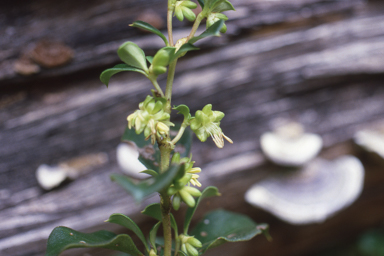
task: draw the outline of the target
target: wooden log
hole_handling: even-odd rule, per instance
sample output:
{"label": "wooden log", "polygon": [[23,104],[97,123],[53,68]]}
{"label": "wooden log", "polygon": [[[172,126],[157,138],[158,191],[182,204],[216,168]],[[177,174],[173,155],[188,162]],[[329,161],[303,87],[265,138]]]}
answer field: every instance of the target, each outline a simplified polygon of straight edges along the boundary
{"label": "wooden log", "polygon": [[[41,0],[28,3],[24,3],[16,8],[14,4],[3,4],[3,19],[8,21],[0,24],[0,31],[5,31],[4,35],[0,40],[0,79],[2,86],[8,88],[16,83],[24,83],[41,79],[76,73],[98,67],[103,67],[119,62],[115,51],[119,45],[128,39],[136,42],[150,53],[162,46],[162,40],[153,35],[142,36],[144,34],[136,29],[130,29],[126,26],[150,10],[163,10],[165,14],[166,7],[162,1],[150,0],[143,2],[114,0],[107,3],[99,2],[86,3],[70,0],[63,4],[54,4]],[[207,45],[217,46],[235,36],[247,35],[250,30],[257,30],[268,25],[298,22],[304,20],[312,24],[311,19],[318,19],[336,14],[340,16],[347,16],[355,10],[359,9],[364,2],[360,0],[342,1],[338,0],[326,1],[315,0],[289,1],[278,1],[274,3],[238,0],[233,2],[238,12],[227,13],[230,18],[228,22],[229,31],[223,39]],[[27,77],[19,75],[15,63],[25,55],[29,55],[36,45],[44,39],[61,41],[73,49],[75,56],[72,62],[68,65],[55,68],[41,68],[37,74]],[[185,23],[175,22],[175,38],[185,37],[189,32],[185,27]],[[165,21],[165,16],[158,17]]]}

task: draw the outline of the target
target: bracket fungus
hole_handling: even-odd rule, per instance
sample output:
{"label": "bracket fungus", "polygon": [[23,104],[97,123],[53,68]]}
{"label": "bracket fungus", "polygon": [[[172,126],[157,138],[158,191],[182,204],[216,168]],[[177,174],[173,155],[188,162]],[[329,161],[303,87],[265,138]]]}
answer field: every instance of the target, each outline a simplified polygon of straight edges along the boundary
{"label": "bracket fungus", "polygon": [[144,179],[149,177],[149,175],[141,172],[148,169],[139,161],[139,152],[137,149],[136,145],[133,143],[120,143],[117,148],[117,161],[123,172],[132,177],[140,179]]}
{"label": "bracket fungus", "polygon": [[361,147],[366,150],[366,151],[375,153],[384,159],[384,124],[382,124],[382,125],[375,128],[367,129],[362,130],[357,132],[354,136],[354,142]]}
{"label": "bracket fungus", "polygon": [[283,166],[287,166],[296,167],[304,165],[314,158],[320,151],[322,147],[322,138],[316,134],[304,133],[303,127],[297,123],[292,122],[279,127],[273,132],[268,132],[261,135],[260,139],[261,149],[267,157],[269,159],[276,164]]}
{"label": "bracket fungus", "polygon": [[108,157],[106,153],[97,153],[95,154],[90,154],[77,157],[70,159],[55,166],[51,166],[44,164],[40,165],[37,169],[35,175],[38,182],[41,187],[46,190],[50,190],[54,188],[59,186],[62,182],[68,179],[74,180],[92,170],[92,168],[105,164],[108,160]]}
{"label": "bracket fungus", "polygon": [[361,193],[363,187],[364,173],[364,169],[360,161],[355,157],[346,155],[331,161],[318,158],[312,161],[307,165],[299,169],[272,177],[255,184],[246,192],[245,197],[246,201],[252,205],[263,209],[273,214],[279,218],[289,223],[298,225],[302,224],[319,223],[323,222],[330,216],[353,203]]}

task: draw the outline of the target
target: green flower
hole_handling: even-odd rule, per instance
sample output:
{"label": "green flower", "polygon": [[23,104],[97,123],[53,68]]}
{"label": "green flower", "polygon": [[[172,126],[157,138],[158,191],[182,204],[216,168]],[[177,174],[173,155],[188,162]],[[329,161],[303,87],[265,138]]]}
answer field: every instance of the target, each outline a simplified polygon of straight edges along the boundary
{"label": "green flower", "polygon": [[198,180],[199,176],[200,175],[196,174],[201,172],[201,168],[197,167],[193,167],[195,161],[192,161],[192,155],[190,158],[186,157],[180,159],[180,155],[179,153],[175,153],[172,158],[172,163],[175,164],[180,164],[184,163],[185,165],[185,174],[181,180],[185,177],[187,176],[191,178],[189,180],[188,182],[195,186],[201,187],[202,185]]}
{"label": "green flower", "polygon": [[[225,15],[221,13],[225,11],[235,10],[233,6],[229,1],[225,0],[207,0],[205,1],[204,10],[203,10],[206,16],[207,20],[206,24],[207,28],[208,28],[221,19],[222,20],[227,21],[228,19],[229,18]],[[222,27],[220,30],[221,33],[225,33],[227,31],[227,27],[224,23]]]}
{"label": "green flower", "polygon": [[159,138],[163,137],[167,137],[169,133],[169,127],[175,125],[169,121],[170,115],[164,111],[164,104],[159,100],[155,100],[152,96],[147,96],[144,102],[139,103],[139,109],[132,114],[127,117],[128,125],[129,130],[134,127],[137,134],[143,133],[147,141],[151,136],[151,143],[154,144],[156,140],[156,136]]}
{"label": "green flower", "polygon": [[224,117],[224,113],[219,111],[212,111],[212,105],[208,104],[201,110],[196,111],[195,117],[191,122],[190,126],[192,130],[200,140],[200,141],[205,142],[210,135],[218,148],[223,148],[224,144],[224,137],[228,142],[233,143],[231,139],[224,135],[220,127],[220,120]]}
{"label": "green flower", "polygon": [[196,15],[195,14],[191,9],[195,9],[197,6],[197,4],[191,1],[187,0],[180,0],[175,3],[175,16],[181,21],[183,21],[185,16],[190,22],[192,22],[196,19]]}
{"label": "green flower", "polygon": [[[224,20],[224,21],[228,20],[228,17],[225,15],[221,13],[210,13],[207,18],[206,25],[207,29],[208,28],[214,24],[216,22],[220,20]],[[221,33],[225,33],[227,31],[227,27],[225,23],[223,23],[223,25],[220,30]]]}
{"label": "green flower", "polygon": [[202,247],[202,243],[197,239],[192,236],[185,235],[181,234],[179,237],[179,238],[181,242],[181,250],[186,254],[189,256],[198,256],[199,254],[196,248],[200,248]]}

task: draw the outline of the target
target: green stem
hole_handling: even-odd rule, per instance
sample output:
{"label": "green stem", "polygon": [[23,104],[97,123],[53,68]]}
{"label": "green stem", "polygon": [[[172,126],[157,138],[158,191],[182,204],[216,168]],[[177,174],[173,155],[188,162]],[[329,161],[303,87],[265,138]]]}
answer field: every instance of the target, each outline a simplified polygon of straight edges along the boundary
{"label": "green stem", "polygon": [[162,193],[161,192],[160,198],[161,196],[160,206],[161,204],[162,221],[163,225],[164,243],[164,256],[171,256],[172,244],[171,219],[170,221],[170,219],[171,201],[170,196],[167,195],[166,191]]}
{"label": "green stem", "polygon": [[[161,198],[160,202],[162,218],[163,227],[164,241],[164,256],[171,256],[172,244],[172,235],[170,215],[171,207],[171,197],[167,193],[167,189],[160,192],[160,198]],[[170,163],[170,157],[172,150],[172,146],[171,146],[169,137],[159,143],[159,147],[161,155],[160,173],[163,173],[168,170]]]}
{"label": "green stem", "polygon": [[180,140],[185,130],[188,125],[184,122],[183,122],[178,132],[178,133],[171,142],[174,145]]}
{"label": "green stem", "polygon": [[176,240],[175,251],[174,256],[177,256],[180,248],[180,240],[177,236],[175,239]]}
{"label": "green stem", "polygon": [[170,46],[173,47],[174,45],[173,39],[172,26],[172,18],[173,10],[174,8],[172,7],[168,7],[167,18],[167,25],[169,41]]}
{"label": "green stem", "polygon": [[155,77],[149,77],[149,79],[152,83],[157,91],[159,92],[162,97],[164,97],[164,94]]}
{"label": "green stem", "polygon": [[165,108],[168,113],[171,113],[171,106],[172,90],[174,78],[177,61],[177,59],[170,63],[168,71],[167,81],[165,93],[165,97],[167,101],[166,106],[166,108]]}
{"label": "green stem", "polygon": [[203,12],[200,12],[198,16],[197,16],[192,28],[192,29],[189,36],[188,35],[187,41],[188,41],[193,37],[197,30],[201,22],[204,18],[204,16]]}

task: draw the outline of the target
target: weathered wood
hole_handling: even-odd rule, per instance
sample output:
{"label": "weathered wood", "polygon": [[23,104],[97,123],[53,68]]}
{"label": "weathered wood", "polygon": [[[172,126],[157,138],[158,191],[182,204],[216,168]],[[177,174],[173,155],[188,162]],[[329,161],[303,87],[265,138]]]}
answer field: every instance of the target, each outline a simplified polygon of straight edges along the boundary
{"label": "weathered wood", "polygon": [[[236,142],[218,151],[212,142],[202,143],[195,140],[193,154],[198,166],[203,166],[202,181],[204,185],[213,184],[219,187],[225,197],[210,200],[211,204],[205,208],[221,207],[249,214],[257,221],[269,222],[272,226],[273,243],[267,243],[262,239],[243,244],[226,246],[213,252],[209,255],[283,255],[308,255],[323,248],[334,237],[345,235],[344,239],[335,240],[334,245],[354,238],[354,233],[379,223],[384,215],[381,208],[376,205],[383,200],[382,182],[384,178],[376,165],[367,175],[366,189],[358,202],[323,225],[311,225],[298,228],[284,224],[267,214],[254,209],[242,200],[245,190],[273,170],[260,154],[258,139],[261,133],[270,129],[271,122],[278,117],[292,118],[302,123],[306,129],[322,135],[328,148],[349,140],[355,132],[366,124],[384,119],[384,43],[384,12],[379,2],[363,5],[362,1],[319,1],[315,0],[263,2],[239,0],[234,3],[238,10],[228,22],[228,36],[201,43],[208,51],[190,53],[179,62],[175,84],[174,104],[185,103],[194,111],[211,102],[215,108],[227,113],[222,123],[223,132]],[[134,110],[152,86],[140,74],[123,74],[113,77],[108,90],[97,80],[98,68],[117,62],[116,49],[120,43],[128,38],[142,46],[149,52],[162,44],[153,37],[125,27],[133,17],[152,3],[158,8],[163,8],[163,1],[145,1],[138,4],[133,1],[86,2],[68,1],[60,6],[61,14],[56,11],[57,5],[43,0],[24,5],[21,10],[31,14],[17,17],[11,4],[3,4],[9,20],[6,26],[0,24],[0,31],[12,28],[18,32],[0,38],[1,59],[0,84],[10,91],[0,96],[0,217],[0,225],[0,254],[12,256],[42,255],[46,237],[55,226],[64,225],[89,232],[100,228],[117,229],[102,223],[111,213],[120,212],[130,215],[148,230],[153,223],[139,214],[141,208],[116,185],[109,181],[108,174],[120,171],[115,160],[115,150],[126,124],[126,116]],[[44,69],[32,77],[21,77],[9,69],[27,43],[36,41],[49,34],[75,48],[75,58],[69,65],[52,69]],[[55,164],[84,154],[106,152],[110,161],[86,175],[51,192],[44,192],[38,186],[33,173],[41,163]],[[22,20],[35,19],[36,31],[30,29],[32,25],[18,25]],[[186,33],[181,23],[176,30],[177,37]],[[92,7],[82,16],[85,7],[85,3]],[[90,70],[85,75],[77,76],[82,70]],[[350,224],[346,230],[338,229],[344,224]],[[11,41],[15,41],[13,49],[8,46]],[[219,47],[211,51],[209,44]],[[66,255],[82,255],[83,251],[77,254],[73,252]],[[159,82],[164,86],[165,80],[163,76]],[[199,211],[197,217],[201,216],[206,211]],[[113,29],[104,31],[109,24]],[[376,210],[376,215],[366,218]],[[156,200],[150,197],[146,203]]]}
{"label": "weathered wood", "polygon": [[[147,10],[166,10],[165,4],[160,0],[132,1],[113,0],[106,3],[102,1],[82,2],[70,0],[62,4],[53,4],[48,1],[41,0],[28,3],[24,3],[16,8],[14,4],[6,4],[1,8],[5,22],[0,24],[0,31],[5,31],[0,39],[0,80],[3,86],[23,82],[73,73],[101,66],[110,65],[118,61],[116,50],[119,45],[128,39],[136,42],[142,47],[150,52],[162,46],[162,40],[152,35],[143,36],[141,32],[135,29],[130,29],[126,26]],[[363,1],[359,0],[344,1],[340,0],[325,1],[315,0],[265,2],[238,0],[232,3],[238,8],[236,12],[228,13],[230,20],[228,24],[229,31],[223,39],[207,45],[217,46],[235,36],[270,25],[279,24],[285,22],[293,23],[307,19],[318,19],[335,14],[347,16],[362,5]],[[59,68],[43,69],[31,77],[24,77],[17,74],[14,65],[18,58],[31,51],[36,43],[45,38],[62,41],[74,50],[76,56],[70,64]],[[184,27],[185,23],[175,22],[175,37],[180,38],[185,36],[189,33]],[[161,19],[166,20],[163,14]]]}

